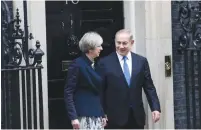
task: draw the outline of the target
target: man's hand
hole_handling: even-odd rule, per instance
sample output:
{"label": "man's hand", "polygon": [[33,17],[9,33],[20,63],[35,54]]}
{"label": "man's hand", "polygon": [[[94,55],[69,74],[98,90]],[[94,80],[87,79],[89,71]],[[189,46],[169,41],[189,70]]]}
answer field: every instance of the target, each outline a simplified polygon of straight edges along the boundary
{"label": "man's hand", "polygon": [[108,120],[107,116],[106,114],[104,118],[106,119],[107,122]]}
{"label": "man's hand", "polygon": [[153,111],[152,114],[153,121],[156,123],[158,120],[159,122],[160,116],[160,112],[158,111]]}
{"label": "man's hand", "polygon": [[80,125],[78,119],[74,119],[76,120],[72,120],[71,123],[73,127],[73,129],[79,129],[80,127]]}

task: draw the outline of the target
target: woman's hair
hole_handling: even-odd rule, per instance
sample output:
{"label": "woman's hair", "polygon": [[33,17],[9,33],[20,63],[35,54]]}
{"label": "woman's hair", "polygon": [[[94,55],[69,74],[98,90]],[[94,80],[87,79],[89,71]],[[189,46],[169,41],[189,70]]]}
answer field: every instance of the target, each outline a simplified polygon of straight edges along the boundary
{"label": "woman's hair", "polygon": [[102,38],[98,33],[94,32],[90,31],[92,32],[89,32],[85,33],[79,42],[79,46],[80,50],[84,53],[88,53],[90,49],[91,50],[92,50],[99,46],[101,46],[102,42],[103,44],[103,40]]}

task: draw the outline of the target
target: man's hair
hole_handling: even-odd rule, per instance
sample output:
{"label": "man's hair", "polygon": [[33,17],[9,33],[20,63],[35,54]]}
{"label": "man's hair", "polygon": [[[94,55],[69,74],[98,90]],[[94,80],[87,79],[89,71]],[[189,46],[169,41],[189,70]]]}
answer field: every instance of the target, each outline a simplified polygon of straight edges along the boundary
{"label": "man's hair", "polygon": [[132,39],[133,41],[133,36],[130,30],[126,29],[122,29],[118,31],[117,31],[115,35],[115,40],[117,36],[118,35],[122,33],[127,33],[129,36],[131,41]]}

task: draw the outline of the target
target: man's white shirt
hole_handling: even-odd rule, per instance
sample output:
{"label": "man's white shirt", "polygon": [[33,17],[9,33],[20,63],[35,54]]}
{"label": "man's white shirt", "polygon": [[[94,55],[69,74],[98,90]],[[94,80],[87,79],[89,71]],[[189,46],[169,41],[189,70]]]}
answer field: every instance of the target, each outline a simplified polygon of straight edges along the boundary
{"label": "man's white shirt", "polygon": [[[132,69],[132,61],[131,52],[130,52],[126,55],[128,59],[126,61],[128,65],[130,75],[131,77]],[[116,52],[119,60],[119,62],[121,66],[123,72],[124,72],[123,65],[124,63],[123,56],[119,54]]]}

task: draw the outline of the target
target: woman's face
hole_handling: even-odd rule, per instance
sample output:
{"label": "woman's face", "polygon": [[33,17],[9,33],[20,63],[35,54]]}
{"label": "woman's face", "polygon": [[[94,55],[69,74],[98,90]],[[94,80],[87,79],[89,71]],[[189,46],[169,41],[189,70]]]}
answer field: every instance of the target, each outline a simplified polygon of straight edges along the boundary
{"label": "woman's face", "polygon": [[100,53],[103,49],[101,45],[96,47],[92,50],[90,50],[90,52],[93,57],[94,58],[99,57]]}

